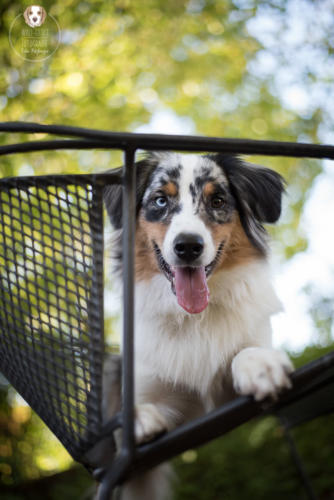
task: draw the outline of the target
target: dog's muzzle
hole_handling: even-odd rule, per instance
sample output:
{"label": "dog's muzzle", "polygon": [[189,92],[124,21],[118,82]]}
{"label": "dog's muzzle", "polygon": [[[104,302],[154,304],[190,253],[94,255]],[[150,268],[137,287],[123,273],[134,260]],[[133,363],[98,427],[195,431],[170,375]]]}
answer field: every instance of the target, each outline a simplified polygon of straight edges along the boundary
{"label": "dog's muzzle", "polygon": [[204,242],[201,236],[194,234],[181,233],[175,238],[173,248],[176,255],[180,262],[180,265],[171,266],[165,260],[160,249],[154,241],[153,246],[160,269],[171,283],[173,293],[177,296],[178,303],[183,309],[192,314],[201,312],[207,307],[209,300],[209,290],[207,282],[207,278],[211,273],[221,257],[224,245],[224,241],[222,241],[217,251],[215,258],[210,264],[206,266],[196,263],[204,250]]}

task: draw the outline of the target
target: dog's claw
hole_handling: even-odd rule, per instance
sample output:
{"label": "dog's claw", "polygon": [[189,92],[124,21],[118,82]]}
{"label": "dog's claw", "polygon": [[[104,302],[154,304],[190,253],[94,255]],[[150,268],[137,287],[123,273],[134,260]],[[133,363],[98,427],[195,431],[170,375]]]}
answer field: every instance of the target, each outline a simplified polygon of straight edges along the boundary
{"label": "dog's claw", "polygon": [[292,383],[289,375],[293,370],[293,366],[287,355],[283,352],[270,349],[258,348],[246,348],[239,353],[234,359],[232,363],[232,371],[234,387],[237,393],[244,395],[253,395],[256,401],[261,401],[269,396],[275,401],[282,390],[292,388]]}
{"label": "dog's claw", "polygon": [[167,431],[167,423],[164,417],[156,406],[156,405],[148,403],[137,405],[136,410],[135,431],[135,435],[136,443],[140,444],[151,440],[158,435],[166,431]]}

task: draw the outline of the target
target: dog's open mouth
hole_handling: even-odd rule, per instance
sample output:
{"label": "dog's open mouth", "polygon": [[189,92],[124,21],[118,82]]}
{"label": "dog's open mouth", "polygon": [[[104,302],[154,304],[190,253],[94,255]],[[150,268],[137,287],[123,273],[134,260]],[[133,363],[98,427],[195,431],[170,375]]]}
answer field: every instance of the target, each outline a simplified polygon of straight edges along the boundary
{"label": "dog's open mouth", "polygon": [[220,258],[224,247],[224,240],[218,248],[215,258],[209,265],[205,266],[192,267],[188,266],[182,267],[173,267],[168,264],[163,257],[160,249],[157,244],[153,242],[155,252],[160,269],[171,283],[172,291],[177,297],[179,305],[188,312],[193,314],[202,312],[207,307],[209,300],[209,290],[207,280]]}

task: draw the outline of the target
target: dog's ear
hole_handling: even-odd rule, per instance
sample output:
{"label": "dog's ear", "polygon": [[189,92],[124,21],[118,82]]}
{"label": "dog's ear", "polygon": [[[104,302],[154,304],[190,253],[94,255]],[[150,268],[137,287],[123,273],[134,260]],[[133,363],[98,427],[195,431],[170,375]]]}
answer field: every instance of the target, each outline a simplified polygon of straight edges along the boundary
{"label": "dog's ear", "polygon": [[[104,200],[111,222],[115,229],[122,229],[122,186],[118,185],[109,185],[104,190]],[[134,166],[136,169],[136,216],[138,215],[143,197],[151,175],[157,164],[152,158],[148,158],[135,163]],[[122,166],[121,168],[109,171],[121,174],[122,170]]]}
{"label": "dog's ear", "polygon": [[24,18],[27,24],[29,25],[29,19],[30,7],[27,7],[25,10],[23,16],[24,14]]}
{"label": "dog's ear", "polygon": [[[109,185],[104,188],[103,195],[105,205],[111,222],[115,229],[120,229],[122,225],[122,185]],[[121,175],[122,171],[122,166],[120,168],[109,170],[105,173],[113,173]]]}
{"label": "dog's ear", "polygon": [[45,20],[47,13],[46,15],[46,10],[42,7],[40,7],[42,15],[41,16],[41,26],[44,22]]}
{"label": "dog's ear", "polygon": [[262,225],[264,223],[274,223],[279,219],[281,212],[281,205],[282,195],[284,191],[284,180],[282,176],[276,172],[270,169],[249,164],[243,161],[235,155],[215,155],[212,159],[222,167],[228,179],[231,191],[235,199],[241,222],[247,235],[254,245],[261,251],[265,251],[265,244],[264,237],[265,231]]}

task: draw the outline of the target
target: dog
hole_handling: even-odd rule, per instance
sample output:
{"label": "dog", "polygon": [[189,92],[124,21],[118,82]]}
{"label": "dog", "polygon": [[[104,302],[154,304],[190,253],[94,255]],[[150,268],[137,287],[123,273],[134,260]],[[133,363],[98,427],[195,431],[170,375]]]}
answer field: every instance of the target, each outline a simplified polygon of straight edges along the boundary
{"label": "dog", "polygon": [[[149,441],[158,435],[221,405],[237,395],[252,395],[258,401],[268,398],[276,398],[281,391],[291,387],[290,374],[294,368],[286,353],[272,349],[270,316],[281,310],[281,305],[272,287],[268,262],[268,238],[263,224],[276,222],[280,217],[284,180],[276,171],[246,163],[237,156],[225,154],[202,155],[154,152],[135,164],[137,178],[135,255],[135,437],[138,444]],[[164,470],[160,467],[143,476],[130,481],[123,489],[122,499],[169,499],[168,485],[163,480]],[[114,250],[115,274],[121,278],[122,190],[121,186],[108,186],[105,191],[106,208],[115,231]]]}
{"label": "dog", "polygon": [[33,28],[40,27],[44,22],[47,14],[44,8],[38,5],[32,5],[28,7],[27,7],[24,12],[24,18],[27,25]]}

